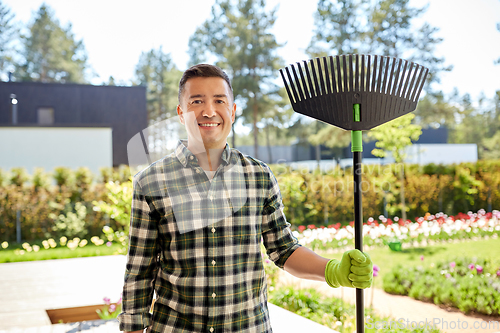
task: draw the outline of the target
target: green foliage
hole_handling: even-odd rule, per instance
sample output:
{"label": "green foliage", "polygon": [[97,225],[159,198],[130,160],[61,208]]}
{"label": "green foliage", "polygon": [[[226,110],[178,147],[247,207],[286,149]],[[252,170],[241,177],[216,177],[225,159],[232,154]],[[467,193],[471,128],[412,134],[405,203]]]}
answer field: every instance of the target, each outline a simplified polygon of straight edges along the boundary
{"label": "green foliage", "polygon": [[[269,302],[323,325],[340,332],[348,333],[352,333],[356,332],[355,325],[355,306],[340,299],[326,296],[315,289],[301,289],[294,286],[287,286],[275,289],[269,296]],[[373,309],[365,309],[365,332],[393,332],[404,333],[409,332],[436,333],[441,332],[437,329],[427,330],[427,329],[394,328],[390,330],[386,328],[376,329],[374,323],[392,322],[390,318],[380,317],[374,313]]]}
{"label": "green foliage", "polygon": [[22,187],[29,179],[29,177],[25,169],[21,168],[17,167],[19,168],[13,168],[11,169],[10,178],[10,183],[18,187]]}
{"label": "green foliage", "polygon": [[47,234],[47,238],[54,234],[57,237],[67,236],[65,237],[84,237],[88,232],[86,226],[85,220],[87,216],[87,209],[83,203],[77,201],[73,206],[68,198],[63,205],[53,202],[49,203],[50,207],[60,211],[60,214],[50,213],[49,216],[55,222],[51,232]]}
{"label": "green foliage", "polygon": [[135,69],[136,84],[141,85],[146,87],[147,95],[147,102],[148,118],[151,124],[176,116],[177,94],[178,89],[177,86],[181,77],[182,72],[178,70],[172,60],[170,54],[163,53],[162,46],[157,50],[153,49],[148,52],[143,52],[140,57]]}
{"label": "green foliage", "polygon": [[372,150],[372,154],[379,157],[385,157],[388,151],[390,152],[396,163],[403,163],[406,157],[404,150],[408,146],[412,145],[412,141],[417,141],[422,133],[420,125],[410,124],[415,117],[415,114],[407,114],[407,115],[400,117],[378,127],[368,132],[368,137],[377,140],[376,145],[377,149]]}
{"label": "green foliage", "polygon": [[399,265],[392,269],[390,273],[384,276],[384,290],[390,293],[409,296],[421,300],[454,307],[467,314],[472,312],[496,316],[500,315],[500,276],[496,275],[500,268],[498,257],[494,263],[486,259],[461,257],[453,260],[449,260],[425,267],[406,267]]}
{"label": "green foliage", "polygon": [[93,201],[94,210],[103,212],[120,225],[128,232],[128,228],[130,221],[131,208],[133,192],[133,188],[132,181],[130,180],[124,183],[114,182],[109,182],[105,184],[107,191],[106,195],[107,197],[107,201]]}
{"label": "green foliage", "polygon": [[29,34],[22,37],[24,63],[18,69],[20,79],[26,81],[53,82],[67,83],[69,82],[82,83],[86,82],[85,75],[85,70],[87,67],[87,56],[84,48],[83,41],[77,41],[72,33],[70,24],[63,28],[54,16],[53,10],[45,4],[42,4],[32,20],[28,28]]}

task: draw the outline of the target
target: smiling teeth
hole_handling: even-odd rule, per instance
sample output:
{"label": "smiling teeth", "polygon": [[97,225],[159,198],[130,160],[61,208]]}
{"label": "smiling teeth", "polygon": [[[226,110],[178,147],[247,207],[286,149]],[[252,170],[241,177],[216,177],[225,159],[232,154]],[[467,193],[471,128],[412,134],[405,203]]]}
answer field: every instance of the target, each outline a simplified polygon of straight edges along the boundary
{"label": "smiling teeth", "polygon": [[217,124],[199,124],[199,126],[208,127],[215,127],[219,125]]}

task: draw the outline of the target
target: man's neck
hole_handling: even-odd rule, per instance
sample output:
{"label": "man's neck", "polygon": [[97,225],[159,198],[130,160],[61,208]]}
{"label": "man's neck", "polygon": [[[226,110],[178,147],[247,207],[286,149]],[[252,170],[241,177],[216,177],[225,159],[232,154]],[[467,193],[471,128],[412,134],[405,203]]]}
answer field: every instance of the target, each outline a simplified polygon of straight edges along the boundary
{"label": "man's neck", "polygon": [[210,171],[216,171],[219,166],[221,162],[221,158],[224,148],[208,149],[207,147],[205,151],[201,151],[198,149],[191,149],[188,143],[188,149],[197,157],[199,165],[205,170]]}

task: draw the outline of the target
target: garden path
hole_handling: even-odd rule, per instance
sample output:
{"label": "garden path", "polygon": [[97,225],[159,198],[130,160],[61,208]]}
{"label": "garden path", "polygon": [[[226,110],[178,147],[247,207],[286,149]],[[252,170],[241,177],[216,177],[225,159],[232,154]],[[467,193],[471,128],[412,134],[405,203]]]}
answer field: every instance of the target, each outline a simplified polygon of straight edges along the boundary
{"label": "garden path", "polygon": [[[373,289],[371,288],[364,291],[365,303],[365,308],[371,304],[381,316],[389,316],[395,320],[403,319],[405,325],[416,325],[421,322],[424,326],[426,319],[429,327],[433,324],[443,332],[450,333],[500,333],[500,317],[493,318],[489,318],[485,316],[469,316],[457,311],[449,310],[440,307],[433,304],[416,300],[406,296],[393,295],[389,294],[378,288]],[[351,288],[330,288],[326,283],[307,280],[299,279],[283,271],[280,277],[280,282],[293,285],[299,288],[313,288],[327,295],[343,299],[348,302],[354,304],[355,302],[355,289]],[[399,322],[395,322],[392,327],[398,327]],[[373,291],[373,303],[371,303],[372,295]],[[379,323],[380,327],[385,323]]]}
{"label": "garden path", "polygon": [[[126,260],[125,256],[104,256],[97,257],[53,260],[0,264],[0,333],[62,333],[66,332],[111,333],[118,332],[118,323],[114,321],[105,322],[99,321],[82,324],[64,324],[50,325],[50,320],[45,310],[103,304],[103,298],[108,297],[114,302],[118,300],[123,284],[123,277]],[[269,303],[270,315],[274,333],[304,332],[327,333],[335,333],[335,331],[292,313]]]}

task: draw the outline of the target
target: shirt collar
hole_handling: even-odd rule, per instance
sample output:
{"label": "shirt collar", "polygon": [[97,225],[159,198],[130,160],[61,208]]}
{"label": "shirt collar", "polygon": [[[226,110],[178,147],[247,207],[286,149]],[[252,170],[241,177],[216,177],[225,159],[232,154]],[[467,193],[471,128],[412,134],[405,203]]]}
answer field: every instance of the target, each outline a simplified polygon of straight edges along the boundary
{"label": "shirt collar", "polygon": [[[187,166],[189,161],[197,161],[195,156],[187,147],[187,140],[179,140],[179,141],[175,150],[175,155],[181,164],[185,167]],[[221,158],[225,166],[230,162],[231,154],[231,150],[227,142],[222,153]]]}

